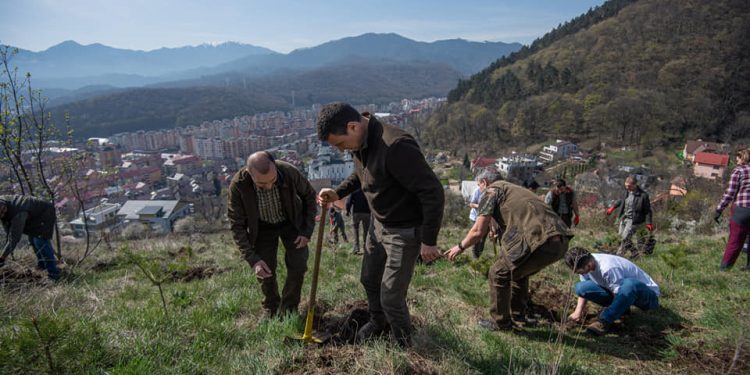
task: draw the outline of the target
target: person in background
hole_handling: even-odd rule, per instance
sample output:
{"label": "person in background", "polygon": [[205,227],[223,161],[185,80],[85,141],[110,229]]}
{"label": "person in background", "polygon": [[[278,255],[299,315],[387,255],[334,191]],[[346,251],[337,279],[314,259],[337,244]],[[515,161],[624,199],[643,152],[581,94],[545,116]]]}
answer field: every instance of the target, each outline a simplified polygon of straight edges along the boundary
{"label": "person in background", "polygon": [[[360,254],[362,253],[360,245],[365,246],[370,228],[370,218],[371,212],[365,196],[361,189],[358,190],[349,195],[346,201],[346,215],[352,217],[352,224],[354,235],[353,254]],[[360,243],[360,226],[362,231],[362,240]]]}
{"label": "person in background", "polygon": [[352,150],[355,171],[335,189],[321,189],[318,195],[321,204],[331,203],[350,194],[359,189],[363,191],[372,212],[371,234],[367,242],[363,259],[360,280],[366,292],[371,319],[357,331],[356,341],[360,343],[383,334],[389,324],[392,337],[401,348],[411,346],[412,326],[406,297],[418,256],[427,264],[442,256],[437,248],[437,240],[442,220],[445,197],[443,186],[425,159],[417,142],[412,136],[397,127],[381,123],[375,116],[360,113],[347,103],[329,103],[321,109],[317,123],[318,138],[341,150]]}
{"label": "person in background", "polygon": [[[487,172],[481,172],[477,178],[478,185],[472,194],[469,203],[470,211],[469,218],[473,224],[476,220],[478,215],[478,209],[481,196],[483,192],[488,185],[487,176]],[[483,236],[472,248],[472,254],[474,259],[479,259],[484,249],[487,236]]]}
{"label": "person in background", "polygon": [[61,272],[58,268],[51,241],[56,224],[56,214],[54,205],[47,201],[32,196],[18,195],[0,195],[0,219],[7,235],[6,243],[0,256],[0,266],[3,266],[7,258],[15,249],[23,234],[27,235],[37,258],[37,268],[46,270],[51,280],[58,280]]}
{"label": "person in background", "polygon": [[344,242],[349,242],[345,232],[345,223],[343,218],[340,212],[335,207],[331,206],[329,209],[329,219],[331,224],[329,242],[333,244],[338,244],[339,232]]}
{"label": "person in background", "polygon": [[[750,235],[750,149],[741,149],[736,154],[736,166],[733,170],[726,190],[714,213],[714,218],[717,222],[723,211],[727,206],[734,202],[733,211],[730,220],[729,238],[726,245],[723,258],[720,265],[720,270],[726,270],[734,265],[740,253],[743,246]],[[750,256],[745,270],[750,270]]]}
{"label": "person in background", "polygon": [[536,194],[540,186],[538,182],[534,179],[529,180],[531,181],[525,182],[524,183],[524,187],[525,187],[531,191]]}
{"label": "person in background", "polygon": [[619,231],[621,238],[621,243],[618,250],[618,254],[625,255],[629,252],[635,252],[635,247],[632,242],[632,237],[639,227],[639,226],[644,225],[650,233],[655,229],[652,222],[652,212],[649,195],[637,185],[637,179],[633,176],[628,176],[625,180],[624,186],[626,190],[623,199],[618,201],[612,206],[607,209],[606,213],[607,217],[619,207],[620,210],[617,216],[620,220]]}
{"label": "person in background", "polygon": [[570,321],[579,322],[585,318],[586,304],[590,301],[604,307],[599,315],[599,319],[588,326],[587,331],[596,335],[603,335],[607,333],[614,322],[622,317],[629,309],[633,305],[645,311],[656,309],[659,305],[660,289],[653,279],[645,272],[627,259],[612,254],[591,254],[585,249],[577,247],[571,249],[565,256],[565,262],[573,272],[580,275],[580,282],[576,284],[575,291],[578,298],[577,306],[569,317]]}
{"label": "person in background", "polygon": [[545,203],[551,206],[554,211],[561,217],[568,227],[572,227],[572,224],[579,225],[579,214],[577,202],[574,191],[566,185],[566,181],[563,179],[557,179],[553,182],[552,187],[545,197]]}
{"label": "person in background", "polygon": [[530,323],[527,315],[529,278],[543,269],[561,259],[568,249],[568,243],[573,236],[570,230],[553,210],[529,190],[505,181],[500,181],[500,175],[496,172],[488,172],[484,177],[490,183],[482,195],[475,224],[461,241],[447,252],[448,259],[452,261],[470,246],[476,243],[489,232],[492,221],[498,222],[502,253],[491,267],[489,273],[489,291],[491,302],[490,313],[493,320],[479,319],[479,326],[489,330],[518,330],[521,324]]}

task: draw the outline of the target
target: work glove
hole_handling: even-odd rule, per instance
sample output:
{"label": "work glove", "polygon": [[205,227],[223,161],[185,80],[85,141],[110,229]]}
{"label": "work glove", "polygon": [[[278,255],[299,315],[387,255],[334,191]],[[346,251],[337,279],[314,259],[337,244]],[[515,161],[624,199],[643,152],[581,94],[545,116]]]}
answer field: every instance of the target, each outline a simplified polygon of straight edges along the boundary
{"label": "work glove", "polygon": [[647,224],[645,225],[649,232],[651,232],[655,229],[654,228],[653,224]]}
{"label": "work glove", "polygon": [[714,215],[714,220],[718,225],[719,223],[719,218],[721,217],[722,211],[718,210],[715,210]]}
{"label": "work glove", "polygon": [[4,256],[0,256],[0,267],[3,267],[5,264],[6,257]]}
{"label": "work glove", "polygon": [[609,216],[615,209],[614,205],[613,207],[609,207],[606,212],[606,215]]}
{"label": "work glove", "polygon": [[577,227],[580,221],[580,219],[578,215],[576,215],[575,214],[573,222]]}

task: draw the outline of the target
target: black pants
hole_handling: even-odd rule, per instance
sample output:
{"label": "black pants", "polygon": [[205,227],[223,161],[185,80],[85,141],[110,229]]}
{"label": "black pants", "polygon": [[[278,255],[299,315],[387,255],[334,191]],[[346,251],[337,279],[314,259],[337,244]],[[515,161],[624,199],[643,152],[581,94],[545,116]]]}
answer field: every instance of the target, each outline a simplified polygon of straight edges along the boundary
{"label": "black pants", "polygon": [[[264,297],[262,304],[263,308],[269,313],[274,314],[278,312],[284,313],[289,312],[296,312],[300,301],[301,291],[304,280],[304,275],[307,269],[307,262],[309,254],[307,246],[298,250],[294,242],[299,234],[295,228],[288,221],[277,225],[261,223],[259,227],[259,231],[255,246],[256,252],[272,271],[272,277],[259,280]],[[280,296],[277,281],[277,259],[279,238],[285,248],[284,259],[287,270],[287,276]]]}
{"label": "black pants", "polygon": [[367,242],[361,270],[361,281],[367,294],[369,311],[375,323],[384,326],[386,322],[390,325],[393,336],[398,340],[407,340],[411,335],[411,324],[409,312],[406,301],[407,292],[420,251],[421,241],[421,232],[418,227],[402,228],[392,228],[383,226],[380,222],[372,217],[370,229],[370,235]]}

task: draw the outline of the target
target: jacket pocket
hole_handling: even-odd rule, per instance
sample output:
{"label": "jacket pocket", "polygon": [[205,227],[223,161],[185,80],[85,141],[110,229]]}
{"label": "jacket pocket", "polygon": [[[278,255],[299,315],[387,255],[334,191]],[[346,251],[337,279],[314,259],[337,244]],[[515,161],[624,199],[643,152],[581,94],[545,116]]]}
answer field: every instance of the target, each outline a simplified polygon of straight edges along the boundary
{"label": "jacket pocket", "polygon": [[508,228],[507,228],[501,240],[501,245],[503,249],[505,249],[508,259],[512,264],[516,265],[523,262],[531,253],[531,251],[528,245],[524,240],[517,226],[513,226]]}

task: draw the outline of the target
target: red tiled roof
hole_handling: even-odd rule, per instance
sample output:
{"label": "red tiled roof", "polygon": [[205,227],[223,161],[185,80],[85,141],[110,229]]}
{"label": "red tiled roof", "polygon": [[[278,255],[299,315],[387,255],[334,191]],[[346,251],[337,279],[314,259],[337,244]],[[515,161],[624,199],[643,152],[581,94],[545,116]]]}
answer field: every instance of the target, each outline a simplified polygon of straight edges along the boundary
{"label": "red tiled roof", "polygon": [[476,157],[471,163],[472,168],[481,168],[491,166],[495,164],[497,160],[497,158],[485,157]]}
{"label": "red tiled roof", "polygon": [[725,154],[717,154],[705,152],[700,152],[695,155],[695,163],[712,165],[719,166],[727,166],[729,161],[729,155]]}

